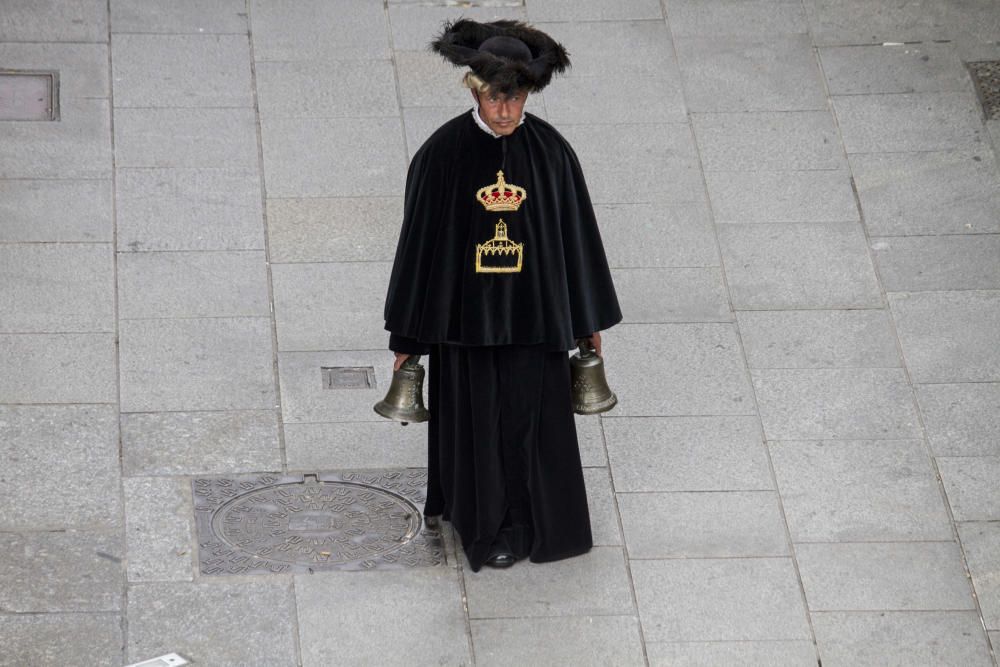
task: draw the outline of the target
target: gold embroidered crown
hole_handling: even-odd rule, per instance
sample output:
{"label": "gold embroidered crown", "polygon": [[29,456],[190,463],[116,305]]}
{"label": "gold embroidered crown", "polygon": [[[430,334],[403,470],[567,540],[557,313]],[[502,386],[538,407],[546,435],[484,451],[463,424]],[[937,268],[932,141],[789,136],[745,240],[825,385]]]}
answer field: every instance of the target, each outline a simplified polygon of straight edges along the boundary
{"label": "gold embroidered crown", "polygon": [[520,205],[526,198],[526,191],[518,186],[506,183],[503,176],[503,171],[498,171],[497,176],[497,182],[477,190],[477,200],[489,211],[517,211]]}
{"label": "gold embroidered crown", "polygon": [[502,219],[497,223],[494,238],[476,246],[476,273],[516,273],[521,271],[523,255],[523,244],[511,241],[507,236],[507,226]]}

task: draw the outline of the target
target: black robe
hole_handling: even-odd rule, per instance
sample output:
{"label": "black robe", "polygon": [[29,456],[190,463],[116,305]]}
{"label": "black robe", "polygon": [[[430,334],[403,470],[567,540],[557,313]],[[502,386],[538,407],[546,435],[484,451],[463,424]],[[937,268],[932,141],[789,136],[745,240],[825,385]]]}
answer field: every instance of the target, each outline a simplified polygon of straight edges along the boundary
{"label": "black robe", "polygon": [[441,126],[415,154],[407,175],[404,218],[385,305],[386,326],[392,351],[430,355],[428,478],[427,516],[442,514],[456,528],[473,571],[478,570],[491,552],[500,549],[540,562],[581,554],[593,545],[571,403],[567,350],[575,348],[575,340],[616,325],[622,317],[578,158],[563,137],[549,124],[530,114],[510,136],[495,138],[481,130],[468,111]]}

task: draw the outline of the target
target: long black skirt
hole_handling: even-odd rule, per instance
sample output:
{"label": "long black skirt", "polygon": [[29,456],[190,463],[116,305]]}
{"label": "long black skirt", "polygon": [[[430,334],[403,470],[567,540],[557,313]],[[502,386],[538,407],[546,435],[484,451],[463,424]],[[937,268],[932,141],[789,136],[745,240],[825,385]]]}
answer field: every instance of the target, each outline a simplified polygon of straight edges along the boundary
{"label": "long black skirt", "polygon": [[440,345],[433,348],[429,360],[429,402],[428,493],[424,511],[425,516],[441,516],[456,529],[473,572],[478,571],[491,553],[499,549],[534,562],[552,561],[585,553],[593,546],[586,493],[571,402],[569,361],[566,353],[525,346],[471,347]]}

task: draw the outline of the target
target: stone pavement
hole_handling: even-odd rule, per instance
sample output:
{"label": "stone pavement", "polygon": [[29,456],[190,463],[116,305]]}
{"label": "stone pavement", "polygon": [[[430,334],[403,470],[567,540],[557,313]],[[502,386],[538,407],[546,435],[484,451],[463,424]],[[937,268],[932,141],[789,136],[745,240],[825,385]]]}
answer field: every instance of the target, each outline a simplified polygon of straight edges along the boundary
{"label": "stone pavement", "polygon": [[[432,0],[0,0],[0,69],[59,70],[61,91],[59,122],[0,122],[0,609],[0,665],[121,665],[174,650],[198,665],[817,665],[995,665],[1000,634],[1000,121],[985,122],[964,62],[1000,59],[1000,8],[994,0],[539,0],[457,3]],[[211,577],[198,568],[191,480],[199,476],[422,467],[424,429],[377,421],[370,407],[387,386],[390,359],[379,315],[398,228],[406,161],[435,126],[469,107],[457,73],[424,48],[443,19],[528,18],[565,43],[575,61],[572,72],[529,103],[569,138],[585,166],[626,318],[605,337],[610,378],[621,405],[604,417],[579,420],[597,546],[585,558],[472,574],[454,553],[440,567]],[[376,389],[323,389],[320,367],[372,366]]]}

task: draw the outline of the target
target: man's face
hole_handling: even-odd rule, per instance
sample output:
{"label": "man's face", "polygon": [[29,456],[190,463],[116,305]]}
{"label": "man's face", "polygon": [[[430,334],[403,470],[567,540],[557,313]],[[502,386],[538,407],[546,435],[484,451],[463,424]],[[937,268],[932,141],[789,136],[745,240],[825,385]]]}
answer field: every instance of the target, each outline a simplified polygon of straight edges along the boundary
{"label": "man's face", "polygon": [[472,91],[474,97],[478,98],[480,118],[498,135],[509,135],[518,127],[523,111],[527,96],[527,91],[518,91],[509,95],[495,92],[482,92]]}

